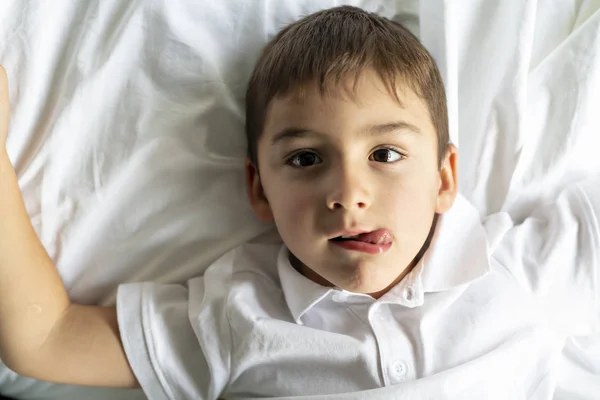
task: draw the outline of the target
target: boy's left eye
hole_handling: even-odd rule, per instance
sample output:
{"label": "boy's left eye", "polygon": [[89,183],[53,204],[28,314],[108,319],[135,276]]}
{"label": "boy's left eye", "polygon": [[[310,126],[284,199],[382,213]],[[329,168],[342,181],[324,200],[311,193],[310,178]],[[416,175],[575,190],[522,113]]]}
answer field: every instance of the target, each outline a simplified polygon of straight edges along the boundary
{"label": "boy's left eye", "polygon": [[376,150],[370,155],[369,159],[373,161],[385,163],[389,163],[397,161],[403,158],[404,155],[397,151],[392,149],[386,148]]}

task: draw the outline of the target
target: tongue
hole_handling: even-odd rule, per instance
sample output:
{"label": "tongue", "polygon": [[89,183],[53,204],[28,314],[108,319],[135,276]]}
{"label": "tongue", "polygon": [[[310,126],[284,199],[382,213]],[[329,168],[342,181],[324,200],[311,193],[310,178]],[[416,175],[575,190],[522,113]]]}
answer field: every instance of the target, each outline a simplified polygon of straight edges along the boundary
{"label": "tongue", "polygon": [[378,230],[361,234],[357,236],[355,240],[356,240],[373,244],[381,245],[390,244],[392,241],[392,237],[390,233],[387,229],[380,229]]}

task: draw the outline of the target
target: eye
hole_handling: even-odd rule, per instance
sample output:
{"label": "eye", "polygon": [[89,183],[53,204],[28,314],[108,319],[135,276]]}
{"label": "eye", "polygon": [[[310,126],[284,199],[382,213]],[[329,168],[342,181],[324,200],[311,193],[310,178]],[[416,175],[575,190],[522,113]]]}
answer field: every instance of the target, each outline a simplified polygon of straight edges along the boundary
{"label": "eye", "polygon": [[322,159],[315,153],[310,151],[302,151],[297,153],[292,156],[287,160],[287,164],[293,167],[298,168],[304,168],[312,166],[321,163]]}
{"label": "eye", "polygon": [[373,161],[384,163],[390,163],[398,161],[404,158],[405,155],[396,150],[389,148],[382,148],[376,150],[370,155],[369,159]]}

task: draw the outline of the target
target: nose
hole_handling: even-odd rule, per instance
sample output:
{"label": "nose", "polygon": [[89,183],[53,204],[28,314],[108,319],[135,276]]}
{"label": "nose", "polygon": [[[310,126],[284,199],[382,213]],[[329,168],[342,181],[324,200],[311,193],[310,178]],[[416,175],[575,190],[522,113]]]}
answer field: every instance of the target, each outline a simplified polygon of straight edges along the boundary
{"label": "nose", "polygon": [[371,200],[368,188],[367,178],[361,175],[357,168],[352,169],[347,166],[339,166],[330,177],[327,193],[326,201],[328,209],[332,210],[341,209],[349,211],[354,210],[366,209],[371,205]]}

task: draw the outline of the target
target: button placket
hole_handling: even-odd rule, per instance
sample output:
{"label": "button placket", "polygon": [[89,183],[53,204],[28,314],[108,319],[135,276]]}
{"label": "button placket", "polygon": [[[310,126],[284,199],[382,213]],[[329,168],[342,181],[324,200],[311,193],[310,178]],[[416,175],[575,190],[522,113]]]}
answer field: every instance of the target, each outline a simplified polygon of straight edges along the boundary
{"label": "button placket", "polygon": [[384,386],[388,384],[386,376],[386,372],[383,366],[385,358],[385,354],[386,349],[384,344],[387,339],[386,335],[382,333],[383,329],[381,329],[383,324],[382,321],[384,317],[381,312],[381,303],[375,303],[370,308],[368,312],[368,318],[373,334],[379,355],[377,361],[378,369],[381,373],[382,383]]}
{"label": "button placket", "polygon": [[414,350],[411,342],[402,328],[398,321],[395,320],[390,304],[383,303],[379,303],[372,311],[369,319],[377,341],[380,355],[380,372],[381,370],[384,385],[392,385],[414,378],[414,373],[411,369],[414,362]]}

